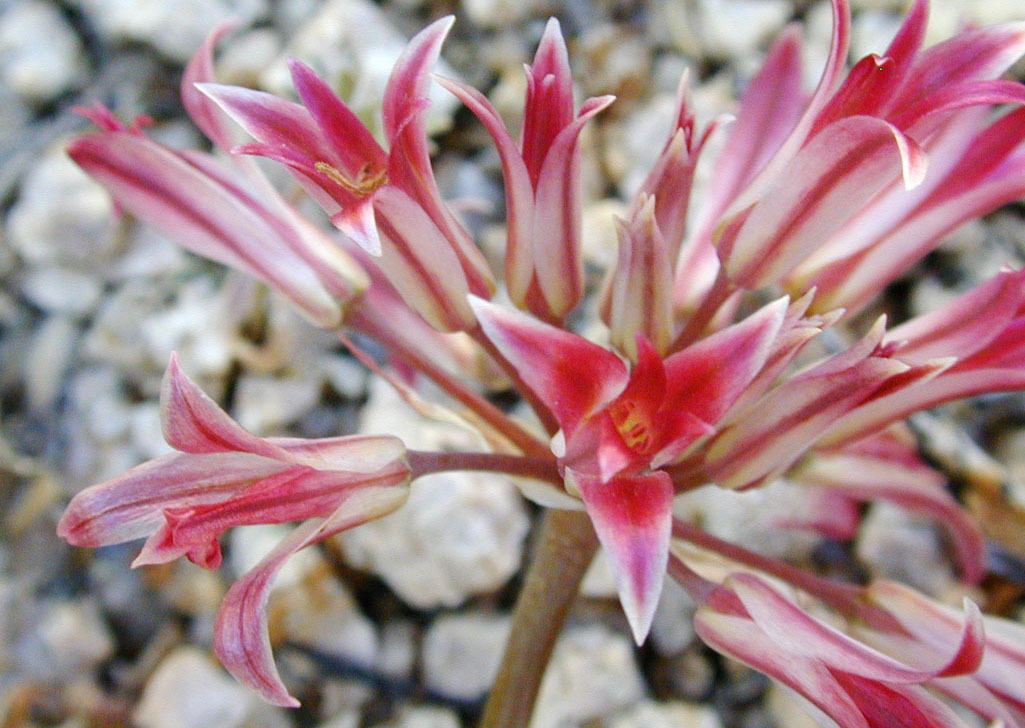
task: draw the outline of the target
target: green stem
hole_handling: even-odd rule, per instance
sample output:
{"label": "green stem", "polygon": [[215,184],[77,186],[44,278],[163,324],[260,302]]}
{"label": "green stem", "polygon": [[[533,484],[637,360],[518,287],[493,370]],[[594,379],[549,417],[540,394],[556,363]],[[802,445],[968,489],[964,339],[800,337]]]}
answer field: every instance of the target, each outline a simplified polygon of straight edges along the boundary
{"label": "green stem", "polygon": [[549,510],[543,522],[537,550],[529,569],[515,609],[511,634],[498,675],[488,699],[479,728],[526,728],[529,724],[542,678],[565,619],[576,597],[580,582],[592,559],[598,544],[596,536],[587,515],[581,511]]}

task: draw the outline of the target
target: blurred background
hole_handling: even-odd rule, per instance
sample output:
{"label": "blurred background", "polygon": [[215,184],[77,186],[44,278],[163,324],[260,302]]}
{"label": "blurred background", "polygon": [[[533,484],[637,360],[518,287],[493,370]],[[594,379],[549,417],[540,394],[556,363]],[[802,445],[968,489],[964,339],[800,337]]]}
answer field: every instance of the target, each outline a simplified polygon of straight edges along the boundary
{"label": "blurred background", "polygon": [[[260,559],[287,530],[273,526],[236,529],[227,540],[222,571],[206,572],[188,562],[131,571],[136,545],[89,551],[71,549],[53,534],[56,521],[71,494],[168,450],[160,435],[156,398],[168,355],[177,350],[184,370],[255,433],[319,437],[363,431],[396,433],[416,448],[476,448],[480,444],[460,429],[418,419],[325,334],[310,327],[283,302],[249,280],[186,253],[156,232],[117,215],[105,193],[74,166],[62,151],[68,139],[90,127],[72,108],[102,101],[126,122],[143,113],[156,122],[147,132],[175,148],[207,144],[183,114],[177,94],[182,67],[212,28],[232,16],[239,24],[218,49],[219,80],[292,95],[285,59],[298,56],[322,74],[372,126],[391,65],[409,37],[441,14],[458,16],[438,70],[484,90],[514,128],[525,88],[523,72],[549,16],[557,15],[567,36],[579,97],[611,93],[619,99],[584,135],[586,256],[595,275],[616,259],[614,215],[621,212],[663,144],[680,76],[690,68],[699,127],[732,106],[778,31],[796,19],[806,25],[806,86],[812,88],[826,55],[831,23],[828,3],[785,0],[380,0],[0,0],[0,695],[0,727],[279,728],[455,728],[473,725],[508,633],[508,618],[537,513],[511,484],[493,476],[447,474],[420,481],[402,510],[292,560],[268,609],[284,680],[305,705],[295,712],[271,708],[233,681],[210,656],[213,619],[226,585]],[[634,648],[606,569],[597,562],[556,652],[535,717],[536,728],[800,728],[809,723],[792,697],[759,675],[710,652],[693,638],[689,597],[669,583],[650,641]],[[935,595],[955,588],[955,572],[940,531],[891,507],[872,507],[854,543],[832,543],[803,530],[766,529],[801,505],[783,485],[748,494],[704,494],[691,507],[708,529],[762,551],[842,575],[895,577]],[[1020,616],[1025,553],[1025,399],[1015,394],[964,404],[918,419],[915,425],[972,510],[989,518],[996,574],[984,586],[981,599],[1006,616]],[[439,182],[489,254],[501,259],[503,197],[497,155],[473,117],[438,88],[431,114]],[[1025,227],[1020,203],[963,229],[893,290],[884,306],[901,317],[930,309],[1025,256]],[[929,38],[946,38],[965,23],[988,24],[1025,17],[1018,0],[936,0]],[[902,0],[854,0],[853,57],[883,50],[901,21]],[[311,219],[328,225],[320,209],[306,204]]]}

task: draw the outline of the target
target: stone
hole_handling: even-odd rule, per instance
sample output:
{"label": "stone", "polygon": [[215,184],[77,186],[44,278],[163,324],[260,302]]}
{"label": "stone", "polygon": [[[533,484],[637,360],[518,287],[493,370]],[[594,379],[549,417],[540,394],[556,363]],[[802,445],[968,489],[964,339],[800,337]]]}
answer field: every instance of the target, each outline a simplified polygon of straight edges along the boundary
{"label": "stone", "polygon": [[[662,703],[650,700],[645,700],[612,718],[601,723],[602,728],[679,728],[684,725],[688,728],[722,728],[723,724],[715,710],[711,707],[677,702]],[[788,728],[794,728],[791,724],[783,723]]]}
{"label": "stone", "polygon": [[375,726],[375,728],[460,728],[461,724],[457,715],[452,711],[446,708],[425,706],[416,706],[402,709],[394,720]]}
{"label": "stone", "polygon": [[551,662],[546,670],[531,724],[532,728],[560,728],[571,725],[578,725],[632,705],[644,697],[645,687],[637,664],[632,640],[624,634],[615,632],[599,623],[568,628],[556,645]]}
{"label": "stone", "polygon": [[239,379],[233,403],[233,413],[240,424],[249,431],[262,435],[279,434],[284,427],[300,419],[317,405],[322,391],[322,378],[301,368],[288,376],[279,377],[258,375],[245,375]]}
{"label": "stone", "polygon": [[19,656],[19,664],[31,677],[41,680],[59,681],[69,680],[81,673],[88,673],[113,654],[114,640],[100,613],[98,605],[92,599],[78,602],[46,602],[34,604],[32,626],[16,644],[15,651]]}
{"label": "stone", "polygon": [[936,528],[932,523],[910,515],[905,511],[892,504],[880,502],[872,505],[862,523],[856,546],[856,553],[859,559],[866,564],[873,578],[900,581],[929,594],[936,594],[945,590],[954,578],[953,569],[949,559],[945,557]]}
{"label": "stone", "polygon": [[[444,472],[415,480],[407,503],[392,514],[341,534],[338,538],[348,561],[358,568],[368,569],[381,577],[406,602],[419,608],[454,607],[472,595],[493,591],[504,584],[519,568],[528,522],[522,499],[509,480],[499,475],[486,473]],[[363,411],[362,433],[387,433],[400,437],[408,447],[423,450],[481,450],[475,435],[452,424],[426,420],[411,412],[387,383],[378,378],[372,382],[369,399]]]}
{"label": "stone", "polygon": [[427,686],[438,693],[458,700],[470,702],[479,699],[489,691],[496,675],[511,628],[510,617],[478,613],[444,615],[433,623],[424,636],[422,658],[423,674]]}
{"label": "stone", "polygon": [[61,14],[56,4],[42,0],[21,0],[0,11],[0,85],[5,85],[27,101],[34,103],[46,103],[81,85],[87,70],[83,48],[77,35]]}
{"label": "stone", "polygon": [[26,349],[23,365],[23,379],[30,409],[35,412],[43,412],[52,408],[66,383],[66,374],[70,365],[79,337],[78,327],[65,316],[48,316],[31,335],[31,339]]}
{"label": "stone", "polygon": [[107,193],[66,156],[62,145],[55,145],[30,167],[22,182],[19,195],[6,218],[8,244],[29,265],[55,264],[85,270],[98,270],[116,252],[118,247],[112,203]]}
{"label": "stone", "polygon": [[136,41],[149,44],[173,61],[184,63],[196,52],[210,30],[230,18],[235,18],[244,26],[268,15],[267,0],[74,0],[72,4],[79,8],[93,23],[102,37],[108,41]]}
{"label": "stone", "polygon": [[133,714],[134,721],[142,728],[239,728],[243,726],[253,695],[232,679],[203,652],[194,647],[178,647],[163,659],[147,683]]}
{"label": "stone", "polygon": [[55,267],[45,267],[28,271],[21,281],[22,292],[28,300],[46,312],[79,317],[87,314],[93,310],[99,301],[102,293],[102,283],[96,276],[65,268]]}

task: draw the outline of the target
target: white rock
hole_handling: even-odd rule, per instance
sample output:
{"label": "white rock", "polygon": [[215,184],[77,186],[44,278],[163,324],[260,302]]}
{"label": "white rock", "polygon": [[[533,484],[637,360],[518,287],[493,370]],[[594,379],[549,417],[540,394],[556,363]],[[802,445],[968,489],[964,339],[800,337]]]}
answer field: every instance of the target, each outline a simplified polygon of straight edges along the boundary
{"label": "white rock", "polygon": [[417,652],[415,643],[417,628],[410,622],[402,620],[391,620],[382,625],[380,636],[380,644],[375,662],[377,669],[383,674],[397,678],[408,679],[412,674],[416,662]]}
{"label": "white rock", "polygon": [[450,710],[438,707],[419,706],[404,708],[395,719],[384,724],[380,724],[375,728],[458,728],[461,724],[457,715]]}
{"label": "white rock", "polygon": [[376,628],[360,611],[353,597],[337,580],[330,576],[280,590],[275,593],[274,602],[281,610],[284,633],[290,641],[368,668],[375,664],[379,643]]}
{"label": "white rock", "polygon": [[4,12],[0,10],[0,84],[5,84],[22,97],[33,102],[47,102],[81,84],[86,71],[84,53],[78,37],[62,16],[55,4],[41,0],[23,0],[12,5]]}
{"label": "white rock", "polygon": [[[291,532],[292,526],[281,524],[260,524],[233,528],[229,533],[231,547],[228,561],[236,577],[241,576],[257,565],[275,546]],[[298,584],[316,565],[318,558],[314,551],[307,549],[298,552],[288,559],[278,573],[274,582],[275,588],[291,588]]]}
{"label": "white rock", "polygon": [[216,67],[216,77],[220,83],[253,86],[257,84],[260,74],[281,54],[282,39],[277,31],[269,28],[260,28],[227,40],[223,45]]}
{"label": "white rock", "polygon": [[651,638],[656,649],[663,655],[673,655],[681,653],[694,641],[695,635],[693,618],[696,606],[689,593],[673,579],[667,577],[664,582],[663,591],[652,623]]}
{"label": "white rock", "polygon": [[147,683],[133,716],[140,728],[238,728],[242,726],[252,698],[251,693],[224,673],[206,654],[193,647],[179,647],[165,657]]}
{"label": "white rock", "polygon": [[283,427],[298,420],[313,409],[320,399],[322,379],[313,373],[303,370],[285,377],[246,375],[239,379],[234,402],[234,416],[243,427],[257,434],[278,434]]}
{"label": "white rock", "polygon": [[[722,728],[722,722],[715,710],[706,706],[675,702],[662,703],[646,700],[628,710],[602,723],[603,728],[682,728]],[[790,724],[780,724],[792,728]]]}
{"label": "white rock", "polygon": [[[355,566],[376,572],[409,604],[423,608],[458,605],[471,595],[495,590],[519,569],[528,522],[521,497],[508,479],[489,473],[441,473],[416,480],[407,503],[388,517],[363,525],[339,536],[347,558]],[[386,383],[376,378],[371,385],[371,396],[363,412],[362,432],[387,433],[400,437],[411,448],[426,450],[482,449],[475,436],[451,424],[428,421],[413,414]]]}
{"label": "white rock", "polygon": [[580,594],[587,597],[612,599],[617,597],[617,589],[611,564],[604,549],[599,548],[585,574],[580,586]]}
{"label": "white rock", "polygon": [[856,553],[859,559],[866,563],[873,577],[901,581],[927,593],[935,594],[944,591],[953,580],[953,571],[949,559],[945,558],[936,529],[932,523],[914,517],[896,506],[886,503],[874,503],[862,523],[856,546]]}
{"label": "white rock", "polygon": [[21,640],[16,649],[20,654],[19,663],[37,679],[56,680],[68,680],[82,673],[91,671],[114,652],[114,641],[109,629],[103,621],[96,603],[89,601],[70,603],[45,603],[37,606],[38,621],[32,631]]}
{"label": "white rock", "polygon": [[[368,0],[327,0],[297,28],[281,57],[261,75],[261,86],[274,93],[288,96],[294,93],[286,62],[289,57],[300,58],[319,72],[332,88],[351,89],[344,100],[358,113],[374,119],[378,118],[385,87],[395,62],[408,43],[408,39],[395,28],[379,6]],[[431,106],[425,119],[430,133],[446,130],[459,103],[455,98],[433,83],[430,93]],[[435,70],[445,76],[454,77],[454,71],[443,62]]]}
{"label": "white rock", "polygon": [[779,527],[779,523],[800,520],[802,513],[808,513],[808,500],[802,488],[779,480],[767,486],[742,492],[730,491],[711,485],[693,491],[677,499],[673,507],[677,516],[701,523],[703,528],[714,535],[766,555],[781,558],[805,558],[822,539],[814,531]]}
{"label": "white rock", "polygon": [[148,43],[171,59],[180,62],[186,62],[199,47],[211,29],[229,18],[237,18],[243,23],[248,23],[267,14],[267,0],[74,0],[74,4],[88,16],[106,40],[128,40]]}
{"label": "white rock", "polygon": [[79,337],[78,327],[65,316],[49,316],[33,333],[25,354],[23,366],[23,379],[30,409],[36,412],[41,412],[53,406],[66,380],[66,373]]}
{"label": "white rock", "polygon": [[532,728],[562,728],[579,725],[587,721],[627,707],[637,702],[644,696],[645,688],[636,660],[633,643],[625,634],[613,632],[601,624],[567,629],[556,645],[551,662],[545,673],[531,724]]}
{"label": "white rock", "polygon": [[489,691],[496,675],[511,628],[511,619],[507,616],[469,613],[443,616],[433,623],[424,638],[422,659],[424,678],[428,687],[441,694],[462,700],[470,701],[478,699]]}
{"label": "white rock", "polygon": [[97,304],[102,293],[102,285],[96,276],[77,271],[56,267],[47,267],[29,271],[21,282],[22,292],[29,301],[47,312],[75,316],[81,316],[90,312]]}
{"label": "white rock", "polygon": [[785,23],[791,11],[791,4],[785,0],[702,0],[695,3],[666,3],[665,11],[669,21],[665,26],[678,48],[693,55],[707,54],[717,58],[740,59],[750,55],[767,39],[778,33]]}
{"label": "white rock", "polygon": [[57,146],[44,154],[29,170],[22,182],[20,193],[7,218],[8,244],[29,264],[64,264],[72,268],[95,269],[109,259],[117,245],[113,209],[107,193],[67,157],[62,146]]}
{"label": "white rock", "polygon": [[507,27],[522,20],[538,10],[538,2],[529,0],[461,0],[460,4],[463,11],[470,21],[483,28],[500,28]]}

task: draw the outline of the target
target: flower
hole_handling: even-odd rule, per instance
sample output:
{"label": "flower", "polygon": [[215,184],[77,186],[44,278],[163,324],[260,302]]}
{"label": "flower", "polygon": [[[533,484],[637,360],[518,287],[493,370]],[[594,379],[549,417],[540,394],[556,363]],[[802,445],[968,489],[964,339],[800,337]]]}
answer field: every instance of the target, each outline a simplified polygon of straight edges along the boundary
{"label": "flower", "polygon": [[74,545],[94,548],[149,536],[133,566],[165,563],[184,556],[206,568],[217,568],[222,560],[218,537],[233,526],[306,520],[228,591],[218,615],[214,646],[220,660],[235,677],[278,705],[297,706],[282,684],[272,660],[264,610],[272,578],[291,554],[341,531],[392,512],[406,500],[410,475],[402,442],[391,436],[356,436],[309,440],[255,437],[236,423],[183,374],[173,356],[164,378],[161,394],[162,425],[166,441],[179,452],[142,464],[113,479],[83,490],[71,501],[58,526],[58,534]]}
{"label": "flower", "polygon": [[583,265],[580,249],[580,219],[581,201],[578,139],[585,123],[613,102],[611,95],[588,99],[574,117],[573,86],[566,47],[557,20],[549,20],[531,66],[527,66],[527,92],[519,150],[496,110],[480,92],[455,80],[440,78],[438,82],[459,98],[479,118],[493,138],[500,155],[505,183],[508,226],[505,277],[508,293],[516,305],[544,319],[561,319],[577,305],[583,293]]}
{"label": "flower", "polygon": [[381,269],[408,303],[441,331],[471,328],[475,323],[465,297],[471,293],[488,297],[494,289],[493,277],[480,251],[441,200],[430,163],[424,119],[428,74],[453,19],[449,17],[437,21],[415,37],[397,62],[384,95],[384,126],[390,149],[386,152],[360,120],[308,66],[293,60],[289,65],[302,105],[246,88],[205,83],[198,86],[258,142],[235,147],[235,152],[265,156],[287,165],[297,180],[331,216],[332,223],[372,256],[381,256]]}
{"label": "flower", "polygon": [[644,337],[637,337],[638,361],[630,371],[617,355],[583,338],[530,317],[475,298],[472,303],[485,334],[543,404],[551,410],[561,429],[551,443],[565,476],[567,491],[580,496],[614,565],[620,597],[638,644],[646,637],[661,590],[668,554],[673,488],[671,478],[659,468],[674,460],[699,438],[714,431],[714,426],[762,369],[787,312],[787,299],[777,300],[742,321],[663,361]]}
{"label": "flower", "polygon": [[770,676],[804,696],[844,728],[963,728],[967,725],[948,706],[920,686],[941,679],[956,680],[978,669],[983,657],[985,639],[980,611],[969,599],[964,602],[965,616],[959,628],[955,623],[944,637],[954,638],[942,646],[954,645],[954,654],[932,653],[926,662],[920,654],[905,662],[895,660],[811,616],[765,579],[752,574],[740,573],[728,576],[722,585],[714,588],[695,614],[695,631],[710,646]]}
{"label": "flower", "polygon": [[[344,307],[370,285],[366,274],[354,259],[296,211],[271,186],[254,165],[226,165],[212,155],[193,151],[177,152],[144,136],[138,124],[128,129],[107,110],[98,105],[92,109],[82,109],[103,131],[78,138],[68,146],[68,155],[111,193],[117,205],[172,237],[194,253],[238,269],[262,281],[284,294],[315,324],[328,328],[339,326]],[[206,99],[198,99],[193,83],[211,77],[213,46],[228,27],[216,29],[190,64],[183,78],[183,98],[192,117],[219,145],[231,143],[218,110]]]}

